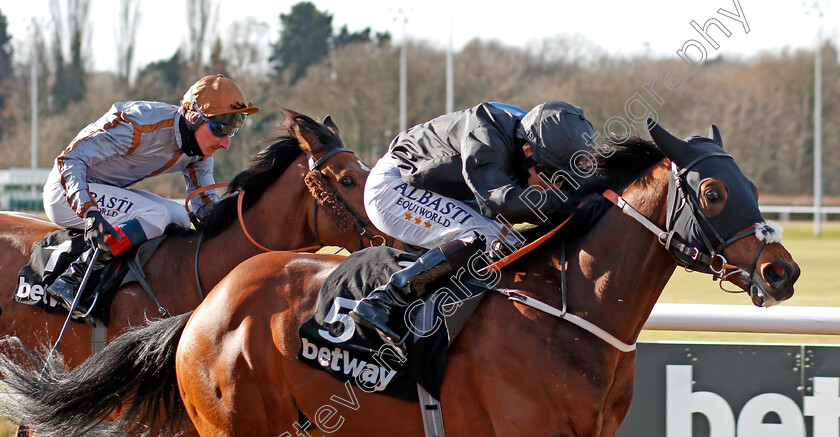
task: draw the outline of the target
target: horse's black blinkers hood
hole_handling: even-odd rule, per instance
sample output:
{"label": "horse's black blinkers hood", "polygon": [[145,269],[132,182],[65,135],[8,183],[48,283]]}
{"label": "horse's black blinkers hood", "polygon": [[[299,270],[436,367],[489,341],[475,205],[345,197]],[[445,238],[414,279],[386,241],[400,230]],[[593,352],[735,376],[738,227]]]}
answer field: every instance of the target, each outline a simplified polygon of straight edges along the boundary
{"label": "horse's black blinkers hood", "polygon": [[[724,151],[719,130],[713,124],[709,138],[694,136],[685,141],[676,138],[652,120],[647,120],[651,136],[658,147],[673,162],[669,184],[666,229],[687,245],[710,257],[723,252],[732,238],[742,230],[757,223],[763,222],[754,192],[754,185],[744,175],[731,156]],[[720,213],[712,217],[706,217],[700,209],[700,186],[705,179],[713,178],[721,180],[726,186],[728,200]],[[697,257],[675,250],[670,250],[680,263],[696,270],[709,272],[708,266],[698,261]]]}

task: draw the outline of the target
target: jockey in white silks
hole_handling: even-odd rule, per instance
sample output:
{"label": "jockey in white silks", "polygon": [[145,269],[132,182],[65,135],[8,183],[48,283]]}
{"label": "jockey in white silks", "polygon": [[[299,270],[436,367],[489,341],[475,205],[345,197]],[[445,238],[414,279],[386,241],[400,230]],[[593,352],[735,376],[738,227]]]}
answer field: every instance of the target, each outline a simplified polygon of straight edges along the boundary
{"label": "jockey in white silks", "polygon": [[509,252],[524,242],[515,231],[509,233],[511,223],[536,222],[537,217],[553,216],[568,211],[564,196],[544,195],[538,211],[529,199],[529,190],[554,190],[558,186],[544,177],[559,171],[568,172],[575,152],[587,150],[595,135],[593,128],[579,107],[560,101],[548,101],[527,112],[510,105],[486,102],[468,109],[444,115],[409,129],[393,139],[388,151],[372,169],[365,186],[366,211],[372,223],[379,229],[409,244],[431,249],[412,265],[393,274],[387,284],[380,287],[358,303],[349,315],[359,324],[376,329],[387,343],[399,343],[402,338],[400,330],[390,319],[391,308],[405,306],[425,293],[425,285],[466,265],[470,257],[480,251]]}
{"label": "jockey in white silks", "polygon": [[[241,90],[233,81],[221,75],[211,75],[198,80],[185,94],[179,106],[160,102],[144,101],[117,102],[100,118],[83,129],[56,159],[43,192],[44,207],[47,215],[56,224],[70,228],[84,229],[84,238],[93,248],[97,247],[116,257],[147,240],[162,235],[169,224],[190,228],[190,218],[184,206],[146,191],[128,188],[139,181],[164,173],[181,172],[184,177],[188,194],[201,187],[213,185],[213,156],[216,151],[228,149],[231,137],[243,126],[246,116],[258,112],[258,108],[250,104]],[[92,259],[92,249],[83,254],[47,288],[47,293],[69,308]],[[212,190],[191,199],[192,209],[200,216],[204,209],[219,200],[216,191]],[[92,268],[100,268],[105,261],[101,255]]]}

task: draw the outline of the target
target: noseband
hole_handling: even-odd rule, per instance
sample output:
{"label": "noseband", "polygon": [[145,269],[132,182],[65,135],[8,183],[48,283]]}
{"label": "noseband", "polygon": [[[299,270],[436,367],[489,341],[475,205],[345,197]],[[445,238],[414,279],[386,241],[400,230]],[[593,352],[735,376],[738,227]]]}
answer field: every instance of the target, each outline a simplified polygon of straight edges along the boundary
{"label": "noseband", "polygon": [[[701,155],[683,168],[678,168],[673,161],[669,178],[669,185],[673,185],[676,196],[676,200],[669,203],[667,215],[670,219],[667,225],[668,236],[664,245],[676,258],[680,259],[671,247],[673,243],[673,236],[678,232],[673,228],[676,221],[676,206],[680,203],[687,205],[691,213],[689,217],[695,228],[702,230],[699,234],[707,251],[701,252],[700,248],[683,245],[682,253],[686,254],[685,249],[689,249],[692,253],[691,259],[695,262],[684,262],[683,267],[711,274],[715,280],[720,279],[719,285],[722,290],[732,292],[739,292],[724,288],[723,281],[737,273],[745,273],[745,281],[750,289],[754,285],[753,276],[758,259],[768,240],[762,239],[754,254],[748,272],[727,262],[723,255],[727,247],[736,241],[754,234],[754,230],[743,231],[727,239],[723,238],[714,225],[703,213],[695,192],[690,189],[686,177],[687,171],[696,164],[708,158],[715,157],[726,157],[731,159],[731,155],[720,152]],[[702,263],[696,264],[697,257],[705,257]],[[712,260],[708,264],[705,260]]]}

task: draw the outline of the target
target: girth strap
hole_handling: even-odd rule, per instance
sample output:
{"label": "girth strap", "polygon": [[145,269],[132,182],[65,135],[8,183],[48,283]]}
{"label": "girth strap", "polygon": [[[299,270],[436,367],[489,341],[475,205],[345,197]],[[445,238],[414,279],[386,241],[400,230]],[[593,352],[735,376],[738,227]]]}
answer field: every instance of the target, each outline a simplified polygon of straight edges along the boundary
{"label": "girth strap", "polygon": [[101,321],[97,321],[92,329],[91,342],[91,354],[93,355],[97,353],[103,349],[107,344],[107,328]]}
{"label": "girth strap", "polygon": [[422,418],[426,437],[445,437],[444,427],[440,402],[432,396],[418,383],[417,385],[418,395]]}

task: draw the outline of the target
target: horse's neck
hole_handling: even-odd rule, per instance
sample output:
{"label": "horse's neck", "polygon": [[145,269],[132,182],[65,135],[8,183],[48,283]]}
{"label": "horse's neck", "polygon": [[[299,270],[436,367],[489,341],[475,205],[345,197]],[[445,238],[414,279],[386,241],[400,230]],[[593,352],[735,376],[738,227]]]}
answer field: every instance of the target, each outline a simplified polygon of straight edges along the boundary
{"label": "horse's neck", "polygon": [[[570,306],[583,308],[589,320],[611,333],[624,342],[631,343],[636,340],[653,307],[673,272],[676,265],[672,257],[658,241],[657,237],[635,220],[625,215],[617,208],[611,208],[588,236],[584,239],[573,263],[577,264],[578,274],[572,284],[579,283],[580,291],[570,289]],[[665,228],[669,161],[663,161],[626,189],[623,194],[626,201],[659,227]],[[580,303],[571,300],[580,298]]]}
{"label": "horse's neck", "polygon": [[[591,230],[582,239],[566,243],[567,276],[566,281],[568,310],[612,334],[623,342],[630,343],[635,341],[654,304],[674,270],[675,263],[653,234],[615,207],[611,207]],[[660,227],[664,227],[667,196],[668,165],[664,162],[650,170],[624,191],[623,196],[627,202]],[[548,263],[531,263],[527,272],[516,280],[526,279],[521,283],[508,284],[515,288],[541,290],[533,294],[559,308],[562,303],[560,292],[560,244],[542,251]]]}
{"label": "horse's neck", "polygon": [[228,227],[213,238],[202,243],[199,260],[200,266],[214,266],[201,270],[202,286],[208,289],[220,281],[230,270],[243,261],[264,251],[249,240],[242,228],[243,223],[248,233],[255,242],[271,250],[288,250],[317,245],[310,223],[311,209],[311,197],[303,183],[305,156],[301,155],[271,186],[266,189],[257,201],[242,213],[242,217],[232,222]]}

